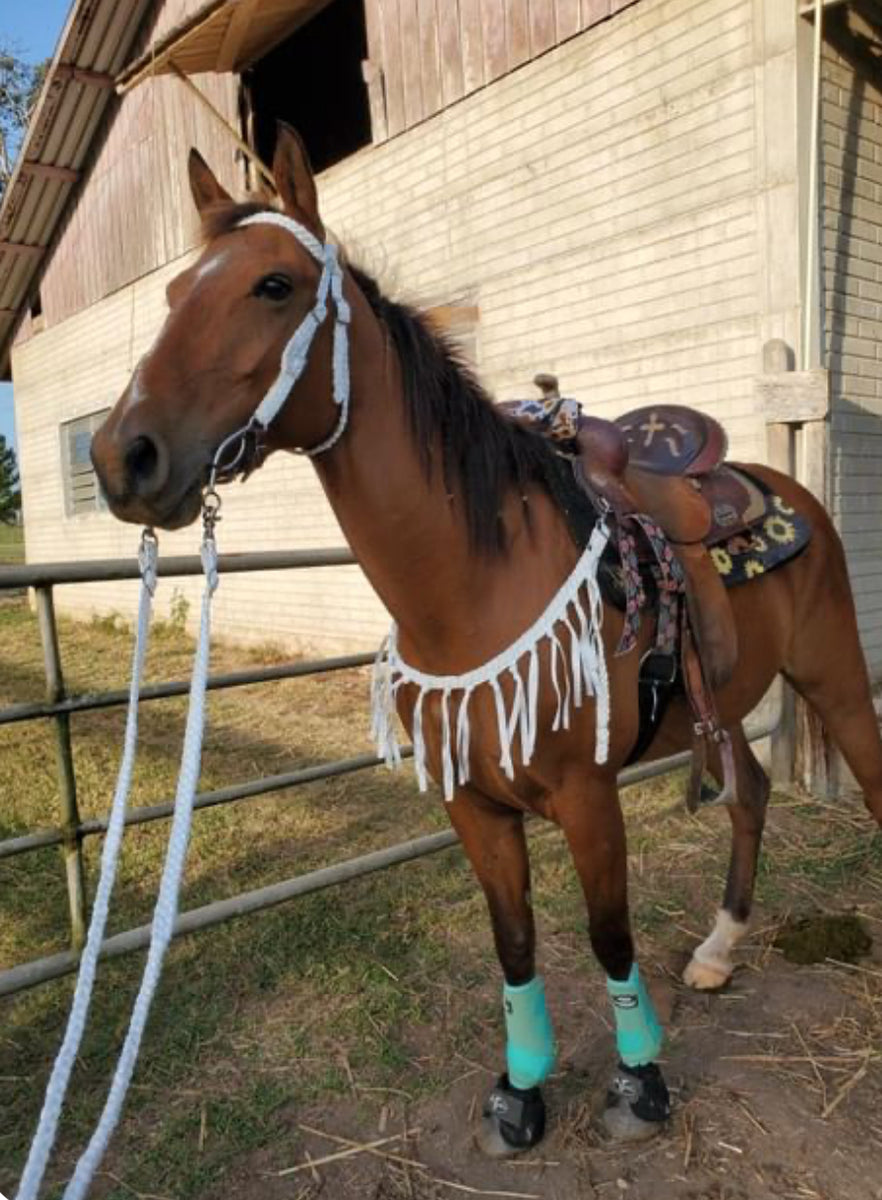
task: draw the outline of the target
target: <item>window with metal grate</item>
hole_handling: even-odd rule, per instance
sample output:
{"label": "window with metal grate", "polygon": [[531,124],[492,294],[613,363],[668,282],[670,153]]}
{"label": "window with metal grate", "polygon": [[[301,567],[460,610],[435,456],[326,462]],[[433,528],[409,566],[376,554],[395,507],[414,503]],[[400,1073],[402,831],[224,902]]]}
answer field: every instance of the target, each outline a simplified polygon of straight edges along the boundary
{"label": "window with metal grate", "polygon": [[64,483],[65,513],[68,517],[90,512],[107,511],[107,505],[91,461],[90,450],[92,437],[110,411],[108,407],[94,413],[63,423],[60,427],[62,467]]}

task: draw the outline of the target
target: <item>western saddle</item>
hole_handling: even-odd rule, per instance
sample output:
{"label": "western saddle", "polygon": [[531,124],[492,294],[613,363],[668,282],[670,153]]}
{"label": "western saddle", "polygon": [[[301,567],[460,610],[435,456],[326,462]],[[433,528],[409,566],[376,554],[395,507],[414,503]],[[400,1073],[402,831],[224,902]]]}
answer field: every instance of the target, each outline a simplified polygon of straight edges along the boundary
{"label": "western saddle", "polygon": [[[708,550],[738,534],[763,517],[767,499],[753,481],[736,468],[724,463],[728,438],[719,423],[707,414],[679,405],[646,406],[627,413],[613,421],[582,415],[575,402],[560,398],[556,377],[540,374],[533,380],[543,394],[541,425],[551,438],[553,418],[562,405],[570,405],[564,450],[572,459],[575,476],[600,510],[611,515],[618,535],[624,575],[626,557],[637,540],[627,531],[639,527],[650,536],[641,539],[637,556],[644,562],[660,557],[659,545],[669,548],[676,565],[677,588],[685,598],[678,630],[672,634],[667,653],[671,681],[677,668],[672,649],[678,631],[681,678],[695,715],[692,772],[686,801],[693,810],[699,806],[708,742],[716,743],[723,764],[723,789],[714,802],[727,803],[735,799],[735,768],[729,736],[720,726],[713,692],[729,681],[735,669],[738,652],[737,630],[727,592]],[[659,655],[650,650],[643,662],[652,668]],[[626,607],[626,615],[645,599],[638,585],[639,600]],[[648,679],[641,670],[641,682],[653,685],[652,672]],[[516,404],[510,407],[513,415],[524,419]],[[535,411],[526,417],[534,426],[537,422]]]}

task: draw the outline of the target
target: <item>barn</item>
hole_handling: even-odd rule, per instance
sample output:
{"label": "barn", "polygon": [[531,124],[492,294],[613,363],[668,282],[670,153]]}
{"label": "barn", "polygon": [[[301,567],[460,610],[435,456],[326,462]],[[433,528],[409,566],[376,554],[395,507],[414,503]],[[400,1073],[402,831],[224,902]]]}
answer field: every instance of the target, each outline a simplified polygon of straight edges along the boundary
{"label": "barn", "polygon": [[[593,412],[608,416],[639,404],[667,401],[705,407],[727,425],[734,457],[788,464],[829,504],[845,537],[870,667],[882,675],[882,348],[882,103],[878,57],[882,10],[873,0],[806,4],[796,0],[122,0],[75,0],[0,210],[0,374],[13,380],[29,562],[129,556],[135,534],[107,514],[88,459],[89,440],[163,320],[166,287],[197,249],[198,229],[186,182],[186,151],[195,144],[229,190],[244,198],[259,187],[280,117],[299,127],[317,168],[324,219],[352,256],[380,276],[389,290],[423,306],[463,344],[490,390],[503,399],[529,394],[534,373],[549,370]],[[217,628],[224,634],[325,652],[375,645],[387,618],[356,567],[230,578],[217,597]],[[308,462],[276,458],[225,504],[222,549],[339,546],[342,538]],[[118,584],[60,589],[59,605],[68,612],[129,611],[135,599]],[[194,533],[163,535],[163,552],[193,552]],[[165,588],[165,604],[195,599],[195,585]]]}

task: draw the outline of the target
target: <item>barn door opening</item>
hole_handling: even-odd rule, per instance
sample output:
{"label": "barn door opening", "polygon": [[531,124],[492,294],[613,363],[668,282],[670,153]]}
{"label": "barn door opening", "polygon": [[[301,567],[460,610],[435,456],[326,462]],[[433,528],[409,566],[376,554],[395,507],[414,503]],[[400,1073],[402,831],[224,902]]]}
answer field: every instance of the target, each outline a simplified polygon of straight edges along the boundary
{"label": "barn door opening", "polygon": [[277,120],[283,120],[295,127],[304,139],[315,171],[328,168],[371,142],[370,109],[362,65],[368,57],[364,0],[331,0],[296,32],[248,69],[243,76],[249,110],[247,118],[251,143],[262,161],[271,164],[275,146]]}

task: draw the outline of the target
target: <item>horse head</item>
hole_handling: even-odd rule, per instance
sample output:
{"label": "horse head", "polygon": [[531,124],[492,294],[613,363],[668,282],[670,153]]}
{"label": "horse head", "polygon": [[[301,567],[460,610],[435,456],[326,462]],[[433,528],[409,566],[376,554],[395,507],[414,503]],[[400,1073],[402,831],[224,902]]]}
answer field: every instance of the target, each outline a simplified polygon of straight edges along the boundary
{"label": "horse head", "polygon": [[[197,261],[172,280],[167,290],[168,314],[156,340],[138,364],[124,392],[92,441],[92,460],[112,511],[119,519],[171,529],[191,523],[199,514],[201,493],[212,476],[222,479],[251,472],[273,449],[310,447],[320,443],[335,423],[331,376],[331,321],[315,320],[315,346],[296,383],[299,404],[286,404],[269,430],[251,421],[262,400],[274,386],[284,403],[290,391],[278,369],[293,335],[316,310],[316,296],[325,282],[319,254],[327,250],[313,175],[305,148],[294,130],[281,124],[272,168],[284,214],[296,224],[296,237],[261,204],[236,205],[194,148],[189,157],[189,184],[201,219],[205,245]],[[247,428],[247,435],[237,440],[230,436]]]}

